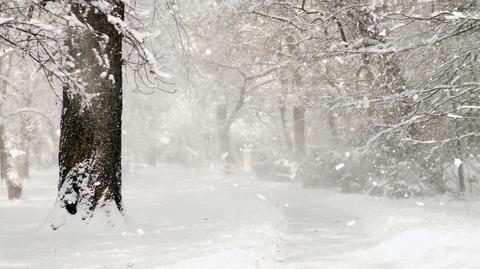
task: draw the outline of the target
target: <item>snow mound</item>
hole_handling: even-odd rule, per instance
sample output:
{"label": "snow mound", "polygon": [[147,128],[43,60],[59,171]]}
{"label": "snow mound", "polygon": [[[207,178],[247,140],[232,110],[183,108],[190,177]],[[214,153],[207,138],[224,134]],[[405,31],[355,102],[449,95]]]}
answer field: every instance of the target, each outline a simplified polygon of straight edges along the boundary
{"label": "snow mound", "polygon": [[118,211],[115,204],[113,203],[108,203],[101,207],[96,209],[92,217],[88,218],[82,217],[82,214],[71,215],[63,208],[56,206],[55,207],[40,230],[43,233],[49,233],[54,231],[57,233],[70,234],[73,232],[76,234],[103,234],[131,232],[135,229],[128,226],[124,215]]}
{"label": "snow mound", "polygon": [[217,242],[218,246],[214,251],[206,255],[190,259],[173,264],[156,267],[158,269],[226,269],[265,269],[274,268],[277,263],[277,253],[282,235],[278,230],[268,225],[261,226],[246,226],[241,229],[224,231],[219,237]]}
{"label": "snow mound", "polygon": [[400,233],[388,240],[382,242],[373,248],[358,252],[355,256],[371,260],[374,256],[378,263],[394,265],[394,268],[412,268],[423,269],[458,268],[473,269],[480,268],[480,235],[456,230],[449,231],[421,228],[422,229],[408,230]]}
{"label": "snow mound", "polygon": [[221,269],[228,268],[232,269],[249,268],[256,268],[254,267],[244,267],[243,265],[248,256],[248,251],[243,250],[236,248],[232,248],[234,249],[225,250],[209,255],[192,259],[185,261],[172,265],[157,267],[155,268],[162,269],[196,269],[200,268],[217,269]]}

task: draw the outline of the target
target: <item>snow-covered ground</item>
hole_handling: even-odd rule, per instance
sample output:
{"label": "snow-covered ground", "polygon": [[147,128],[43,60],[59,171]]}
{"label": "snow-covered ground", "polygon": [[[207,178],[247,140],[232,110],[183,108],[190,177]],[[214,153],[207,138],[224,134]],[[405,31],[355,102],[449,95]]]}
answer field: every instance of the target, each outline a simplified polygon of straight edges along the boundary
{"label": "snow-covered ground", "polygon": [[437,199],[398,201],[312,189],[305,189],[292,183],[278,183],[259,180],[243,175],[225,176],[209,171],[197,171],[178,166],[169,165],[156,168],[138,167],[135,173],[127,173],[124,185],[124,198],[129,219],[113,228],[102,227],[94,221],[86,228],[73,223],[55,232],[49,230],[46,220],[54,203],[57,177],[55,171],[37,172],[26,185],[25,199],[17,202],[6,201],[4,185],[0,189],[0,268],[54,269],[59,268],[135,268],[196,269],[277,268],[281,269],[300,268],[352,269],[387,268],[480,268],[480,204],[476,202],[450,202]]}

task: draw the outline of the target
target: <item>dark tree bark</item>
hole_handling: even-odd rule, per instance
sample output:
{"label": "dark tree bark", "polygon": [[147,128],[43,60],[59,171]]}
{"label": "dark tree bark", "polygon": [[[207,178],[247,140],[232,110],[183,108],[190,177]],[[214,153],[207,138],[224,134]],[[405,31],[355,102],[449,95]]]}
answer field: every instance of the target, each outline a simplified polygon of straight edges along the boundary
{"label": "dark tree bark", "polygon": [[94,210],[108,203],[114,203],[118,209],[122,212],[121,175],[122,81],[122,34],[112,23],[112,16],[120,20],[124,21],[124,4],[119,0],[106,0],[114,8],[110,14],[106,14],[90,6],[90,1],[81,2],[72,4],[72,13],[83,23],[89,26],[90,30],[81,30],[71,29],[71,36],[67,43],[72,63],[72,74],[77,81],[84,82],[83,88],[78,89],[71,85],[64,86],[63,97],[63,109],[61,119],[61,133],[59,149],[60,178],[59,185],[59,205],[71,214],[81,212],[84,219],[92,216]]}

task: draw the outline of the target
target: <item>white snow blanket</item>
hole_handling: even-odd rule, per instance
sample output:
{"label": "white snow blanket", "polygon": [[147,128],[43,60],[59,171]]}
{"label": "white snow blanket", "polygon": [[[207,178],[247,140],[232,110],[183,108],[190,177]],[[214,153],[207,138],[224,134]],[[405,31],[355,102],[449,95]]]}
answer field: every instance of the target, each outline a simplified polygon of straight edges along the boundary
{"label": "white snow blanket", "polygon": [[134,173],[127,173],[124,185],[124,198],[127,210],[127,220],[112,218],[108,224],[101,218],[92,220],[87,226],[74,219],[55,232],[48,229],[48,216],[54,203],[57,182],[56,171],[36,172],[26,186],[24,199],[16,202],[6,201],[5,185],[0,186],[0,268],[54,269],[58,268],[85,269],[103,268],[176,269],[232,269],[277,268],[368,269],[372,268],[401,269],[480,268],[480,204],[476,202],[452,202],[445,198],[397,201],[375,198],[362,195],[340,194],[330,191],[305,189],[292,183],[276,183],[259,180],[246,175],[224,176],[211,171],[195,171],[179,166],[168,165],[156,168],[137,167]]}

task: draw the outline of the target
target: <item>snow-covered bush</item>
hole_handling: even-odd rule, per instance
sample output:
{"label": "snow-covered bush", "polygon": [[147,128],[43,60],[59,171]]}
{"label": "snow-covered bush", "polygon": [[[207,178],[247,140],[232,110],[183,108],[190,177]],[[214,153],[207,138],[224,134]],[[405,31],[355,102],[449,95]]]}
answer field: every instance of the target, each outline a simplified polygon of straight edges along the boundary
{"label": "snow-covered bush", "polygon": [[298,164],[292,161],[285,157],[279,157],[275,159],[276,155],[269,155],[265,152],[257,152],[256,157],[254,168],[255,173],[258,178],[262,179],[266,179],[276,181],[288,181],[292,180],[295,176],[297,172],[298,168]]}
{"label": "snow-covered bush", "polygon": [[422,169],[414,162],[403,161],[394,165],[380,169],[377,178],[372,178],[366,181],[365,189],[367,193],[374,195],[380,195],[398,199],[422,196],[431,193],[431,187],[430,189],[422,176]]}
{"label": "snow-covered bush", "polygon": [[399,199],[403,199],[444,193],[446,189],[445,181],[442,176],[442,168],[428,167],[424,167],[413,160],[396,162],[393,158],[388,160],[388,165],[385,164],[385,158],[380,163],[378,156],[344,153],[334,151],[325,153],[315,158],[307,160],[300,165],[294,178],[308,187],[338,188],[340,191],[348,193],[364,193],[376,196],[382,196]]}

